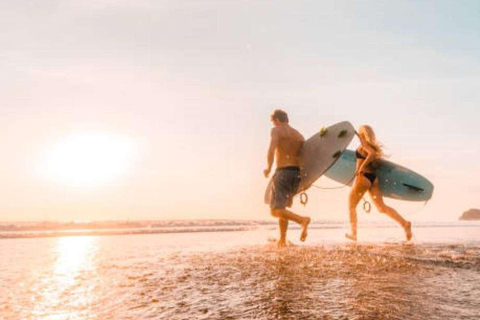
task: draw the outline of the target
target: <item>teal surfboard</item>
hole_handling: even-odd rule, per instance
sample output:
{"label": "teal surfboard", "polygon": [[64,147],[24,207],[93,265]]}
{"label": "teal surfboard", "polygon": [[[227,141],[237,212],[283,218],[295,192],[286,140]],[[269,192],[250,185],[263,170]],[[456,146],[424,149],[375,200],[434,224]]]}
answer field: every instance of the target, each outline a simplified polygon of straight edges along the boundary
{"label": "teal surfboard", "polygon": [[[380,188],[385,197],[409,201],[427,201],[432,197],[434,186],[430,181],[421,175],[411,170],[389,161],[382,159],[378,161],[376,173],[379,180]],[[355,174],[356,164],[355,152],[347,149],[342,154],[337,162],[325,172],[325,176],[342,184],[351,185]]]}

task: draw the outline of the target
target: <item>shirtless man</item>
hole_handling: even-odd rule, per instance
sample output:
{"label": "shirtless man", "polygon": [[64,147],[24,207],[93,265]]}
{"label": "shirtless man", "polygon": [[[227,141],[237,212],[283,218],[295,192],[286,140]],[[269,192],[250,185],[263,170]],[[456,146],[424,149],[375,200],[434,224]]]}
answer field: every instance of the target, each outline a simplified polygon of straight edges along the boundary
{"label": "shirtless man", "polygon": [[308,217],[303,217],[285,209],[291,207],[294,195],[296,194],[300,181],[300,152],[305,139],[300,133],[288,124],[288,117],[287,113],[277,108],[270,117],[274,127],[271,131],[271,139],[267,157],[268,167],[264,170],[264,174],[268,179],[273,163],[275,157],[276,161],[276,170],[273,177],[274,183],[270,205],[271,215],[279,219],[280,237],[278,244],[279,247],[286,246],[286,235],[288,227],[288,221],[291,220],[301,225],[302,229],[300,240],[305,241],[307,234],[307,229],[311,219]]}

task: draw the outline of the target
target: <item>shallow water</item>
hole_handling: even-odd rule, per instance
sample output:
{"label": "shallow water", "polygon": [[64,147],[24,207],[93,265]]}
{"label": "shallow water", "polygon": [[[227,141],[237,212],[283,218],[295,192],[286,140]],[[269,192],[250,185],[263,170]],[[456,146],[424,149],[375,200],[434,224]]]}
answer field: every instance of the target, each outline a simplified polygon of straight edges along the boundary
{"label": "shallow water", "polygon": [[349,244],[343,236],[347,229],[312,229],[305,244],[298,243],[299,230],[289,230],[288,238],[294,243],[289,248],[277,249],[271,238],[276,236],[276,230],[261,229],[250,231],[111,236],[85,236],[46,238],[0,239],[0,319],[250,319],[254,318],[271,319],[480,319],[480,227],[473,224],[436,227],[423,226],[414,229],[415,238],[412,244],[404,243],[401,228],[359,228],[359,244]]}

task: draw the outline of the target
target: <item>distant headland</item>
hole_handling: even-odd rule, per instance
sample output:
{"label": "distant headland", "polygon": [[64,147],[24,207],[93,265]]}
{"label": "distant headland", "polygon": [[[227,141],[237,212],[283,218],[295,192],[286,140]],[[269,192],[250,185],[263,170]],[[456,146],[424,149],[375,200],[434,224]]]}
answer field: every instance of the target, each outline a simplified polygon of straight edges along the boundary
{"label": "distant headland", "polygon": [[480,220],[480,209],[470,209],[462,214],[462,216],[458,219],[461,220]]}

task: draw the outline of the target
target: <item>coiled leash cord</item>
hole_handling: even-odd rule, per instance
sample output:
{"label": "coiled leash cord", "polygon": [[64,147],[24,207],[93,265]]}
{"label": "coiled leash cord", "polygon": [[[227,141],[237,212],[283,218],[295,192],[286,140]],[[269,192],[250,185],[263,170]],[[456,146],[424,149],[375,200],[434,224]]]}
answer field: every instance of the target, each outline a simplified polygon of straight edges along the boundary
{"label": "coiled leash cord", "polygon": [[[319,189],[328,190],[342,189],[350,185],[350,184],[354,179],[356,175],[356,173],[355,173],[348,183],[342,186],[336,187],[323,187],[312,184],[311,186]],[[308,196],[305,191],[304,191],[300,193],[300,203],[305,206],[307,206],[306,205],[308,201]],[[370,203],[369,206],[370,208]]]}

